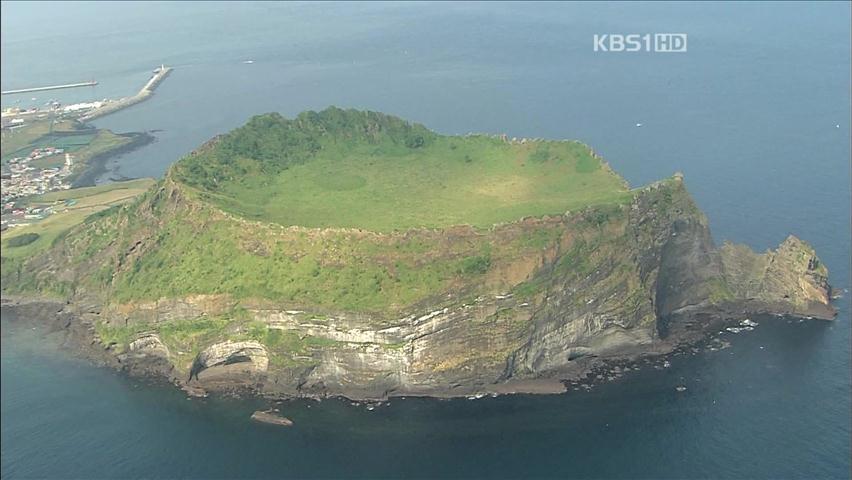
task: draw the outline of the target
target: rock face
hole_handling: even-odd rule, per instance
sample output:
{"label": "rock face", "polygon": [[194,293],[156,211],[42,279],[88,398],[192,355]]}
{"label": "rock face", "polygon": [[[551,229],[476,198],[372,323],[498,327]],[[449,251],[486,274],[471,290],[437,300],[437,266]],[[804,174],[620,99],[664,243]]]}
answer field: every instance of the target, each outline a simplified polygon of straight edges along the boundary
{"label": "rock face", "polygon": [[791,235],[774,251],[758,254],[743,246],[726,244],[720,249],[725,278],[736,296],[754,303],[763,303],[767,311],[822,318],[833,318],[834,312],[830,306],[831,288],[828,282],[828,272],[810,245]]}
{"label": "rock face", "polygon": [[148,332],[141,335],[129,344],[128,349],[131,352],[144,355],[161,357],[165,358],[169,358],[169,350],[156,333]]}
{"label": "rock face", "polygon": [[251,385],[263,379],[266,374],[269,362],[266,348],[257,341],[247,341],[237,342],[227,341],[214,344],[199,353],[194,362],[189,375],[190,382],[195,379],[203,385],[212,387],[221,386],[232,386]]}
{"label": "rock face", "polygon": [[185,298],[165,299],[135,304],[130,310],[117,305],[113,314],[124,316],[129,322],[151,324],[155,325],[175,320],[198,317],[209,311],[225,310],[233,307],[233,302],[225,296],[217,295],[193,295]]}
{"label": "rock face", "polygon": [[[677,177],[639,190],[630,204],[608,210],[588,209],[545,220],[529,220],[494,231],[498,238],[512,238],[524,229],[545,225],[559,233],[551,245],[491,267],[477,296],[451,294],[412,306],[396,318],[362,312],[332,311],[268,300],[236,299],[222,294],[196,295],[150,302],[104,305],[93,322],[107,328],[145,328],[118,354],[123,366],[133,373],[173,376],[188,385],[208,390],[252,389],[269,393],[295,395],[344,395],[354,398],[381,398],[391,395],[464,395],[503,390],[504,382],[526,382],[541,378],[563,378],[583,371],[591,361],[665,349],[724,320],[756,313],[775,313],[833,319],[826,269],[809,245],[791,236],[778,249],[760,255],[743,246],[727,245],[715,248],[706,221]],[[186,338],[201,338],[195,345],[170,335],[167,326],[200,332]],[[469,229],[456,229],[443,234],[460,241],[480,235]],[[223,319],[225,329],[203,330],[217,318]],[[91,293],[84,303],[87,312],[97,310]],[[186,348],[200,352],[185,364]],[[250,330],[262,341],[245,338]],[[179,209],[167,202],[161,209]]]}
{"label": "rock face", "polygon": [[137,336],[135,340],[129,343],[125,352],[118,355],[118,359],[121,363],[123,369],[133,374],[148,376],[164,376],[169,377],[174,368],[171,362],[169,349],[162,341],[156,332],[143,332]]}

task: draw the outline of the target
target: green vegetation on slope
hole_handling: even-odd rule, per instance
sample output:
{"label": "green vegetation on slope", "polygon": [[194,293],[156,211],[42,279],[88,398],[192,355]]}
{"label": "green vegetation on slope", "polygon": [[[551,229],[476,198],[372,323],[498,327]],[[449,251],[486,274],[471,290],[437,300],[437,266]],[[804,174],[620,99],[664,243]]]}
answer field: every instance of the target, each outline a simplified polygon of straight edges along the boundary
{"label": "green vegetation on slope", "polygon": [[[37,277],[27,262],[31,260],[37,260],[67,234],[72,229],[85,222],[97,225],[96,220],[102,215],[117,206],[126,204],[146,191],[154,182],[150,179],[141,179],[125,182],[118,182],[100,186],[54,192],[30,198],[29,205],[52,206],[55,212],[44,219],[28,225],[9,229],[0,234],[0,244],[2,248],[0,259],[0,268],[2,272],[2,288],[4,292],[37,292],[44,295],[65,296],[72,290],[69,282],[57,279],[54,275]],[[114,231],[106,233],[93,234],[84,240],[88,245],[88,255],[92,255],[112,239],[108,235],[115,235]],[[66,206],[63,202],[71,199],[76,200],[75,204]],[[30,240],[22,244],[22,238]],[[83,255],[74,260],[79,261]]]}
{"label": "green vegetation on slope", "polygon": [[[139,179],[123,182],[117,182],[99,186],[53,192],[29,198],[27,205],[44,207],[51,206],[55,212],[44,219],[25,226],[15,227],[3,232],[0,236],[3,247],[9,246],[13,238],[23,234],[37,234],[36,240],[23,247],[3,251],[4,262],[7,258],[29,257],[49,247],[55,239],[94,214],[101,212],[113,206],[127,203],[144,192],[155,182],[151,179]],[[72,206],[61,204],[66,200],[76,200]]]}
{"label": "green vegetation on slope", "polygon": [[[137,179],[117,182],[113,182],[90,187],[84,187],[65,190],[59,190],[26,198],[26,205],[32,205],[49,204],[55,202],[70,200],[76,200],[78,209],[81,205],[90,204],[103,203],[104,199],[128,196],[135,196],[143,192],[149,188],[154,184],[154,180],[147,178]],[[98,196],[98,194],[110,193],[110,196]]]}
{"label": "green vegetation on slope", "polygon": [[[381,312],[397,310],[481,277],[495,264],[511,261],[515,256],[540,252],[540,238],[556,239],[554,232],[543,234],[538,230],[557,230],[559,225],[542,225],[498,239],[483,235],[468,235],[451,242],[437,234],[387,237],[340,231],[293,230],[255,224],[250,226],[207,209],[196,207],[190,212],[179,212],[158,226],[147,253],[126,264],[126,271],[116,277],[111,287],[112,298],[119,302],[164,298],[177,298],[191,294],[228,294],[235,298],[266,298],[294,305],[308,305],[340,310]],[[103,234],[93,231],[76,233],[80,256],[91,249],[83,246],[97,241]],[[130,237],[118,241],[121,252],[131,249]],[[126,222],[118,218],[115,223]]]}
{"label": "green vegetation on slope", "polygon": [[39,234],[35,233],[26,233],[10,238],[6,243],[8,247],[12,248],[24,246],[34,242],[39,238]]}
{"label": "green vegetation on slope", "polygon": [[[71,224],[47,231],[29,227],[41,237],[31,245],[17,248],[15,266],[4,257],[4,279],[13,273],[20,287],[40,289],[54,281],[52,275],[22,275],[33,270],[74,272],[74,288],[104,297],[107,303],[130,303],[200,294],[223,294],[237,300],[252,299],[330,311],[369,312],[378,320],[390,320],[416,305],[433,305],[507,291],[528,278],[563,239],[568,219],[515,222],[523,217],[584,210],[586,228],[601,230],[634,194],[582,144],[571,142],[511,142],[488,136],[448,137],[384,114],[331,109],[320,113],[308,112],[288,121],[275,114],[260,116],[179,161],[165,178],[132,205],[98,212],[101,217],[73,218],[74,231],[64,235]],[[51,243],[56,245],[43,260],[29,260]],[[43,202],[66,200],[60,191],[37,199]],[[94,196],[105,194],[96,188],[86,191]],[[457,227],[466,223],[478,228]]]}
{"label": "green vegetation on slope", "polygon": [[590,205],[626,202],[631,197],[622,180],[593,156],[587,146],[574,142],[537,142],[513,143],[489,136],[447,137],[383,114],[331,108],[319,113],[307,112],[290,121],[274,113],[255,117],[246,125],[222,137],[215,144],[181,160],[173,169],[176,179],[201,190],[203,196],[228,212],[259,221],[310,227],[349,227],[381,232],[418,227],[437,228],[462,224],[485,227],[526,217],[560,213]]}

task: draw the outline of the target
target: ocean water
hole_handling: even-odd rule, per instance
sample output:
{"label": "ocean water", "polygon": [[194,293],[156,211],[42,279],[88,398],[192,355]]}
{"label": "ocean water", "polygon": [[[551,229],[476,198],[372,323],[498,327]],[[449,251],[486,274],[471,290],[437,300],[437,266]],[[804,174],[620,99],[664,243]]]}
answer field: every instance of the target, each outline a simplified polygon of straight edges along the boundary
{"label": "ocean water", "polygon": [[[102,179],[162,175],[171,163],[217,133],[227,132],[258,112],[278,111],[287,116],[332,105],[385,111],[422,123],[442,133],[493,132],[513,136],[581,139],[601,154],[634,186],[683,171],[687,186],[709,218],[717,242],[732,240],[759,250],[773,248],[791,232],[812,243],[830,270],[833,285],[850,286],[850,5],[846,3],[655,4],[633,3],[294,4],[290,3],[36,4],[3,3],[0,82],[5,89],[97,79],[97,87],[1,97],[3,106],[91,100],[133,94],[161,62],[176,68],[151,100],[95,122],[116,131],[152,131],[158,141],[109,161]],[[57,349],[54,337],[2,315],[2,476],[67,478],[390,477],[848,478],[852,403],[849,294],[834,323],[764,320],[755,332],[731,336],[729,349],[673,358],[671,369],[646,368],[617,383],[561,396],[488,398],[476,401],[396,400],[373,411],[341,401],[295,402],[283,406],[297,427],[280,431],[246,421],[256,405],[249,401],[191,400],[168,388],[140,384],[68,357]],[[678,54],[593,52],[594,33],[688,33],[688,52]]]}

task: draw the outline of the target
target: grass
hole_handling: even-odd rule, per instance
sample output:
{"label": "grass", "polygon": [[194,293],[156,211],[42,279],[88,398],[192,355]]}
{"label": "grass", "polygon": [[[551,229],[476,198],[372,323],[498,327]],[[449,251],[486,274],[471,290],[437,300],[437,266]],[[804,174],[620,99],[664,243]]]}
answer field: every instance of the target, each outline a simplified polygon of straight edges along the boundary
{"label": "grass", "polygon": [[491,260],[490,253],[472,256],[464,258],[460,263],[457,272],[464,274],[483,274],[487,272],[491,265]]}
{"label": "grass", "polygon": [[140,190],[147,190],[154,182],[154,180],[147,178],[138,179],[104,184],[91,187],[85,187],[73,189],[55,191],[28,198],[28,204],[40,204],[75,199],[79,201],[92,197],[98,194],[110,192],[114,194],[119,194],[123,192],[130,194],[137,195]]}
{"label": "grass", "polygon": [[[118,135],[108,130],[99,130],[94,133],[86,133],[70,136],[62,136],[48,135],[41,138],[25,148],[14,153],[9,157],[26,155],[34,148],[51,146],[64,149],[65,153],[72,153],[75,170],[79,170],[79,166],[85,164],[95,156],[130,143],[132,140],[126,136]],[[47,157],[29,162],[34,168],[50,168],[63,166],[65,159],[65,154],[60,154]]]}
{"label": "grass", "polygon": [[25,233],[9,238],[6,244],[9,248],[15,248],[27,245],[34,242],[40,237],[39,234],[30,232],[31,233]]}
{"label": "grass", "polygon": [[[592,156],[588,148],[576,142],[511,143],[487,136],[445,137],[381,114],[332,110],[316,114],[304,114],[291,121],[272,115],[253,118],[247,126],[179,161],[169,174],[193,207],[171,210],[152,226],[151,248],[126,262],[107,287],[112,301],[121,303],[205,293],[227,294],[237,299],[264,298],[290,304],[388,315],[441,294],[468,294],[500,285],[501,276],[520,255],[536,256],[559,239],[559,226],[531,226],[500,236],[465,234],[457,239],[443,234],[363,236],[354,231],[283,230],[276,224],[315,227],[348,227],[384,232],[416,226],[440,227],[468,223],[485,229],[497,223],[592,205],[617,205],[633,196],[621,179]],[[241,220],[223,216],[210,204],[258,223],[247,225]],[[167,204],[152,198],[147,210],[156,213]],[[93,238],[87,241],[97,251],[98,240]],[[128,218],[129,231],[136,219]]]}
{"label": "grass", "polygon": [[[83,128],[77,123],[67,120],[61,120],[53,123],[49,120],[37,120],[24,127],[15,130],[11,132],[3,132],[2,143],[2,162],[6,163],[9,159],[28,155],[35,148],[51,147],[60,148],[74,156],[75,171],[95,156],[127,144],[133,140],[126,136],[118,135],[106,129],[98,130]],[[66,156],[60,154],[32,161],[30,165],[36,168],[51,168],[63,166]]]}
{"label": "grass", "polygon": [[[557,240],[559,224],[544,224],[521,229],[512,229],[495,236],[469,233],[455,240],[441,235],[366,235],[348,231],[308,231],[282,228],[276,225],[247,225],[240,220],[224,216],[204,204],[194,203],[191,208],[180,208],[151,221],[127,209],[75,233],[65,244],[74,244],[73,256],[77,261],[95,256],[106,247],[104,238],[110,238],[116,252],[127,252],[139,238],[146,237],[144,254],[127,258],[104,257],[109,265],[121,264],[120,271],[86,276],[86,287],[108,294],[112,302],[123,303],[162,298],[178,298],[193,294],[226,294],[237,300],[264,298],[294,306],[319,307],[320,311],[357,311],[374,313],[377,320],[442,293],[455,295],[474,293],[456,291],[456,285],[480,291],[501,275],[501,271],[520,256],[539,256],[541,250]],[[159,208],[152,196],[149,204],[142,202],[138,208],[151,213]],[[120,232],[103,232],[108,225],[122,225]]]}
{"label": "grass", "polygon": [[[154,181],[150,179],[140,179],[126,182],[119,182],[93,187],[53,192],[32,198],[28,203],[34,206],[45,206],[71,199],[77,200],[76,205],[65,207],[64,205],[54,206],[55,212],[42,220],[25,226],[14,227],[0,233],[0,243],[3,247],[3,258],[19,258],[28,257],[49,247],[55,239],[83,221],[88,217],[112,206],[126,203],[147,190]],[[38,234],[38,239],[24,246],[9,248],[8,242],[15,237],[29,234]]]}
{"label": "grass", "polygon": [[706,283],[706,287],[709,291],[708,299],[713,303],[716,304],[733,299],[734,295],[729,285],[723,279],[714,279]]}
{"label": "grass", "polygon": [[[179,179],[200,188],[206,197],[227,211],[251,219],[281,224],[311,227],[350,227],[382,232],[419,227],[438,228],[461,224],[485,227],[530,216],[556,214],[591,205],[626,202],[631,196],[622,179],[605,167],[582,143],[570,142],[507,143],[498,138],[486,136],[454,137],[437,135],[424,129],[411,140],[411,133],[405,129],[405,142],[392,135],[370,134],[398,128],[395,117],[369,117],[369,113],[331,109],[316,114],[320,120],[278,120],[274,117],[251,121],[260,125],[250,130],[238,129],[210,151],[181,160],[175,170]],[[217,162],[227,165],[215,171],[204,170]]]}
{"label": "grass", "polygon": [[[125,201],[119,190],[90,189],[67,214],[96,206],[105,218],[88,222],[63,241],[65,267],[82,269],[78,288],[102,294],[109,303],[127,303],[200,294],[225,294],[236,300],[265,299],[284,305],[328,312],[366,312],[378,323],[395,321],[401,311],[450,302],[467,296],[509,291],[541,261],[542,253],[562,242],[565,224],[543,222],[492,228],[493,224],[587,207],[581,229],[605,236],[606,224],[622,213],[621,205],[634,194],[582,144],[571,142],[508,142],[489,136],[447,137],[381,114],[332,109],[287,120],[275,115],[257,116],[246,125],[179,161],[170,171],[162,192],[149,190],[133,208],[105,212],[100,195],[119,195],[115,202]],[[48,220],[28,228],[41,236],[31,244],[9,250],[21,258],[54,241],[69,225],[48,229]],[[556,267],[585,272],[593,263],[583,261],[579,251]],[[458,229],[387,234],[414,226],[441,228],[461,224],[475,225],[480,230]],[[68,192],[55,192],[37,199],[46,203],[68,200]],[[349,227],[353,229],[288,229],[281,226]],[[534,295],[543,285],[530,283],[522,289],[525,295]],[[269,337],[278,333],[263,331],[264,342],[286,341]],[[78,224],[85,215],[64,221]]]}
{"label": "grass", "polygon": [[[554,143],[550,149],[552,156],[548,161],[538,163],[528,160],[532,148],[522,145],[508,145],[497,139],[482,137],[464,139],[442,138],[423,151],[408,152],[404,147],[342,146],[326,149],[313,161],[290,168],[269,182],[262,178],[249,179],[245,182],[226,186],[223,194],[210,197],[226,210],[249,218],[282,224],[312,227],[350,227],[382,232],[417,227],[436,228],[464,223],[484,228],[497,223],[514,221],[526,216],[556,214],[594,204],[625,201],[630,195],[615,175],[601,168],[589,171],[585,164],[594,161],[585,147],[575,143]],[[475,159],[469,163],[464,161],[465,155]]]}
{"label": "grass", "polygon": [[132,140],[126,136],[118,135],[108,130],[99,130],[88,145],[73,152],[75,165],[80,165],[86,163],[95,156],[130,143]]}
{"label": "grass", "polygon": [[259,229],[248,231],[239,223],[224,221],[207,222],[196,213],[196,218],[177,217],[161,227],[157,240],[158,248],[135,261],[130,271],[120,277],[114,287],[115,300],[122,301],[167,297],[173,298],[192,293],[228,293],[237,298],[271,298],[296,304],[318,305],[357,311],[376,311],[392,306],[412,303],[436,291],[459,275],[457,261],[452,255],[421,265],[416,262],[416,255],[397,254],[394,245],[379,245],[347,237],[343,234],[319,238],[279,237],[273,233]]}
{"label": "grass", "polygon": [[95,131],[81,127],[73,121],[63,120],[53,122],[43,119],[29,122],[26,126],[10,131],[3,131],[2,136],[2,144],[0,148],[0,154],[4,163],[13,157],[27,155],[33,148],[52,146],[59,148],[72,149],[87,145],[94,138]]}
{"label": "grass", "polygon": [[[236,300],[263,298],[300,308],[317,307],[321,310],[369,312],[378,321],[412,305],[441,296],[440,301],[446,301],[448,292],[453,295],[471,294],[489,288],[490,280],[499,282],[504,268],[522,256],[538,258],[541,251],[558,240],[561,224],[535,226],[499,235],[471,235],[453,240],[440,236],[404,235],[372,237],[344,231],[308,232],[261,225],[247,226],[240,221],[222,217],[196,206],[190,214],[180,212],[165,218],[147,243],[153,246],[142,255],[129,261],[111,283],[91,287],[109,292],[112,301],[121,303],[163,298],[178,298],[193,294],[227,294]],[[97,250],[101,234],[95,233],[83,242],[93,248],[81,247],[79,255]],[[131,232],[126,238],[139,238]]]}
{"label": "grass", "polygon": [[2,142],[0,142],[0,156],[2,156],[4,162],[15,155],[12,154],[34,144],[39,139],[53,132],[73,132],[78,130],[79,128],[74,122],[66,120],[57,121],[53,123],[49,120],[34,120],[29,122],[26,126],[9,131],[2,131]]}

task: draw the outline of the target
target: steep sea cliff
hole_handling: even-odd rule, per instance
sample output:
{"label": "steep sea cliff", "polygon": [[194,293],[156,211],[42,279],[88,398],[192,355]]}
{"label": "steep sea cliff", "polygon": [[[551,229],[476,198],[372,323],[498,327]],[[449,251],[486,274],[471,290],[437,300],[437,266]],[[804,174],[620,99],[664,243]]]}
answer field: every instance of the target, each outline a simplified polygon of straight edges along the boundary
{"label": "steep sea cliff", "polygon": [[[494,392],[555,392],[563,389],[557,380],[578,379],[602,364],[672,351],[680,344],[696,341],[726,325],[762,313],[832,319],[827,272],[810,246],[791,236],[776,250],[759,255],[742,246],[714,246],[704,216],[696,209],[679,176],[639,190],[630,204],[615,208],[594,209],[497,226],[489,232],[462,229],[419,233],[459,242],[485,235],[494,243],[511,242],[526,230],[546,227],[558,233],[547,245],[502,260],[497,259],[480,281],[489,286],[473,295],[446,294],[407,308],[394,317],[309,307],[259,298],[238,298],[225,294],[201,294],[144,302],[111,303],[97,291],[86,287],[88,278],[106,265],[117,272],[153,247],[157,228],[171,212],[191,211],[206,220],[197,229],[223,223],[245,228],[245,223],[182,194],[182,186],[168,179],[125,215],[149,219],[130,233],[135,240],[125,250],[121,241],[112,241],[99,253],[82,261],[71,241],[25,266],[42,287],[58,280],[76,286],[64,302],[37,313],[39,318],[60,311],[58,324],[69,331],[72,345],[100,361],[135,374],[160,376],[197,391],[247,391],[286,396],[341,395],[356,399],[408,395],[452,396]],[[295,233],[308,234],[318,242],[339,241],[337,230],[274,229],[255,228],[252,237],[262,243],[265,234],[279,241]],[[229,319],[212,334],[204,329],[216,318]],[[366,233],[344,232],[344,239],[361,242]],[[85,226],[99,232],[108,219]],[[116,331],[129,332],[125,338],[106,337]],[[394,234],[371,239],[375,241],[394,241]],[[199,327],[185,331],[174,328],[188,323]]]}

